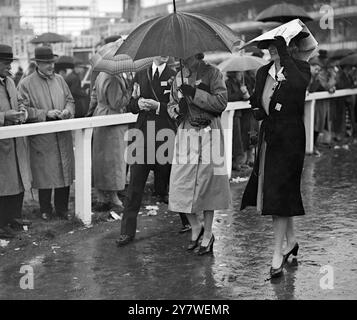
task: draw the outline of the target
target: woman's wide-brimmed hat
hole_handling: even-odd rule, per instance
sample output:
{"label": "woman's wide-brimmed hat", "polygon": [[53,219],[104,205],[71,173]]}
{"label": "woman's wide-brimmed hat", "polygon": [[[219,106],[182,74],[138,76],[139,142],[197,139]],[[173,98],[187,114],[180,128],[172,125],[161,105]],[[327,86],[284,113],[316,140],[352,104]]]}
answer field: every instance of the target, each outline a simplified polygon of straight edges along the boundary
{"label": "woman's wide-brimmed hat", "polygon": [[268,42],[265,41],[273,40],[277,36],[283,36],[288,44],[292,40],[294,41],[298,48],[297,52],[294,52],[294,58],[300,60],[306,61],[317,51],[318,43],[315,38],[310,31],[302,21],[298,19],[295,19],[268,31],[244,44],[244,45],[239,48],[243,49],[251,45],[254,45],[265,49]]}
{"label": "woman's wide-brimmed hat", "polygon": [[4,60],[9,61],[18,60],[18,59],[13,57],[13,54],[12,47],[7,45],[1,44],[0,45],[0,60]]}
{"label": "woman's wide-brimmed hat", "polygon": [[[303,39],[308,37],[310,33],[302,31],[300,32],[289,41],[291,42],[295,42],[296,44],[300,43],[298,42]],[[262,40],[257,43],[257,47],[260,49],[268,49],[269,45],[275,40]]]}
{"label": "woman's wide-brimmed hat", "polygon": [[36,47],[35,50],[35,57],[31,60],[34,60],[40,62],[54,62],[58,59],[58,55],[53,54],[52,50],[50,47],[44,46],[40,46],[42,47]]}

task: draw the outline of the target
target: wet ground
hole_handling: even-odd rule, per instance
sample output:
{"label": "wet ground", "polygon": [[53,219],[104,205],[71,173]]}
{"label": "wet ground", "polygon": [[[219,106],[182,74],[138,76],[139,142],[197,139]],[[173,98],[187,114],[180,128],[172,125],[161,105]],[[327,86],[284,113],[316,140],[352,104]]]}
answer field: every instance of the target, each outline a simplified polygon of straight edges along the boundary
{"label": "wet ground", "polygon": [[[232,183],[231,187],[234,203],[233,209],[216,213],[214,224],[215,243],[214,255],[201,257],[185,250],[190,234],[177,234],[181,224],[178,216],[166,212],[166,205],[160,205],[158,216],[148,216],[145,208],[139,218],[137,240],[124,248],[117,248],[114,243],[120,232],[120,221],[102,222],[89,228],[83,228],[76,226],[64,227],[52,237],[47,235],[39,244],[35,234],[24,234],[25,245],[17,247],[18,243],[10,244],[0,252],[0,299],[292,299],[357,299],[357,147],[353,146],[350,150],[342,149],[323,150],[323,155],[318,158],[310,156],[306,157],[302,187],[306,216],[296,218],[297,235],[300,246],[298,257],[287,264],[282,278],[274,281],[267,280],[271,260],[273,236],[271,218],[259,216],[252,208],[243,212],[239,211],[240,202],[245,183]],[[32,266],[34,273],[34,289],[24,290],[20,288],[21,278],[20,268],[24,265]]]}

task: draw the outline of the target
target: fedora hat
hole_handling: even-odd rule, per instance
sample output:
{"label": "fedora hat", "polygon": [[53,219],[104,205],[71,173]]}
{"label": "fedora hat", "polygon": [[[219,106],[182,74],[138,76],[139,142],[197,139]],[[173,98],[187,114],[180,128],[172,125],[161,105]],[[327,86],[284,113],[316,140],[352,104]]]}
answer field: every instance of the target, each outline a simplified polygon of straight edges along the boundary
{"label": "fedora hat", "polygon": [[36,47],[35,50],[35,56],[32,60],[38,61],[41,62],[53,62],[57,60],[58,56],[58,55],[53,54],[52,50],[50,47],[44,46],[40,46],[42,47]]}
{"label": "fedora hat", "polygon": [[6,60],[10,61],[17,60],[19,59],[13,57],[13,54],[12,47],[7,45],[1,44],[0,45],[0,60]]}

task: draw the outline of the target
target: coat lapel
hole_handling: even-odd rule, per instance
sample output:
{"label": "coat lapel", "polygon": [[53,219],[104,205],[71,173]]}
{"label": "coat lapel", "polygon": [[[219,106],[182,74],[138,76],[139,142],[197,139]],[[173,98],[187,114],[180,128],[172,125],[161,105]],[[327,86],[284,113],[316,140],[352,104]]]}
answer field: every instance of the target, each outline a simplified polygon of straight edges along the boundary
{"label": "coat lapel", "polygon": [[266,79],[268,75],[268,72],[271,66],[274,62],[272,60],[270,63],[262,67],[262,73],[261,71],[258,75],[260,76],[256,79],[256,92],[258,100],[259,105],[261,106],[262,96],[265,85]]}

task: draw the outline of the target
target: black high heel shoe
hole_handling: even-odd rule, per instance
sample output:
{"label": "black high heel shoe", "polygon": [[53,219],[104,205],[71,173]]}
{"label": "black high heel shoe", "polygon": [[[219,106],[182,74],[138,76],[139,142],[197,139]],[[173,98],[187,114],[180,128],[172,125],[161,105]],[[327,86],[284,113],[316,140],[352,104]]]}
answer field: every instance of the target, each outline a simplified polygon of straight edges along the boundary
{"label": "black high heel shoe", "polygon": [[280,266],[281,267],[275,268],[271,267],[270,270],[270,274],[271,278],[277,278],[281,276],[282,276],[283,272],[283,266],[285,261],[284,259],[284,255],[282,261],[282,262]]}
{"label": "black high heel shoe", "polygon": [[202,255],[207,254],[213,252],[213,246],[215,239],[214,235],[212,234],[211,238],[207,246],[203,247],[205,246],[200,246],[198,253],[198,255]]}
{"label": "black high heel shoe", "polygon": [[196,240],[191,240],[188,245],[187,250],[190,251],[194,250],[198,245],[200,239],[203,235],[204,231],[204,228],[202,227],[200,232]]}
{"label": "black high heel shoe", "polygon": [[286,262],[291,254],[296,257],[298,252],[299,246],[297,242],[296,242],[294,246],[288,253],[283,256],[283,261]]}

